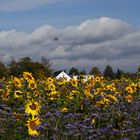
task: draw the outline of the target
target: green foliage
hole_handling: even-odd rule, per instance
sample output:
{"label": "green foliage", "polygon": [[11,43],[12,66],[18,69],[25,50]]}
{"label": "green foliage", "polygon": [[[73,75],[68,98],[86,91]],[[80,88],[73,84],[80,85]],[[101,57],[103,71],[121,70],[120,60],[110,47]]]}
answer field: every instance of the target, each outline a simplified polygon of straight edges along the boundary
{"label": "green foliage", "polygon": [[123,77],[124,72],[119,69],[118,69],[115,75],[116,79],[121,79],[122,75]]}
{"label": "green foliage", "polygon": [[7,70],[5,65],[1,62],[0,63],[0,78],[6,77],[7,75]]}
{"label": "green foliage", "polygon": [[113,71],[112,67],[108,65],[107,65],[104,71],[104,77],[106,78],[115,79],[115,73]]}
{"label": "green foliage", "polygon": [[84,69],[80,71],[80,75],[86,75],[86,70]]}
{"label": "green foliage", "polygon": [[79,75],[79,72],[77,68],[73,67],[69,70],[69,75]]}
{"label": "green foliage", "polygon": [[94,75],[95,76],[101,76],[102,75],[98,67],[93,67],[89,73],[90,74]]}
{"label": "green foliage", "polygon": [[42,62],[41,60],[41,64],[40,62],[33,62],[30,57],[25,57],[20,59],[18,60],[20,61],[11,60],[11,61],[8,66],[8,72],[9,76],[11,75],[15,76],[19,76],[24,72],[26,71],[32,73],[35,78],[38,79],[36,78],[41,78],[42,80],[42,78],[51,76],[52,74],[51,65],[49,60],[48,62],[48,60],[44,58]]}
{"label": "green foliage", "polygon": [[140,64],[138,67],[138,72],[140,72]]}
{"label": "green foliage", "polygon": [[49,59],[48,59],[44,56],[42,56],[41,59],[41,64],[44,66],[45,70],[45,74],[47,77],[51,76],[53,71],[51,67],[51,63]]}

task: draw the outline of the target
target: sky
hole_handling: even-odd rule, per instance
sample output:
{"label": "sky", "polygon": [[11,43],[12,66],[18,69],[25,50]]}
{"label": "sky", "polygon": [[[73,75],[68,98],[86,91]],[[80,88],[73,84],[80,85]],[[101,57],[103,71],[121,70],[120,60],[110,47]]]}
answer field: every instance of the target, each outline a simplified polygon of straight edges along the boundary
{"label": "sky", "polygon": [[139,15],[140,11],[140,0],[0,0],[0,60],[7,63],[11,58],[18,59],[22,57],[30,56],[34,60],[40,60],[41,56],[44,56],[50,59],[54,70],[67,69],[74,67],[80,69],[84,68],[88,70],[96,65],[102,70],[108,65],[112,66],[114,70],[121,69],[127,71],[133,72],[137,70],[137,66],[140,65],[140,19]]}

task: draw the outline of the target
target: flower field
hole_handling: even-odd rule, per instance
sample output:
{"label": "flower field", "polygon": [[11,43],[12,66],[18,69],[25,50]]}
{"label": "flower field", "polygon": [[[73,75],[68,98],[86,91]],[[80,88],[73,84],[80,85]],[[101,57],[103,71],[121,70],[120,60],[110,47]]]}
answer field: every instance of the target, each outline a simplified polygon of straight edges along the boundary
{"label": "flower field", "polygon": [[32,139],[45,140],[110,140],[121,140],[126,139],[131,140],[140,139],[140,79],[136,79],[132,80],[123,78],[120,80],[107,80],[102,77],[96,77],[85,82],[83,79],[75,80],[73,79],[69,82],[64,79],[57,80],[54,78],[50,77],[43,80],[35,79],[34,78],[31,73],[26,72],[25,71],[21,77],[12,77],[8,80],[2,79],[0,81],[0,140],[6,140],[10,138],[13,140],[28,140]]}

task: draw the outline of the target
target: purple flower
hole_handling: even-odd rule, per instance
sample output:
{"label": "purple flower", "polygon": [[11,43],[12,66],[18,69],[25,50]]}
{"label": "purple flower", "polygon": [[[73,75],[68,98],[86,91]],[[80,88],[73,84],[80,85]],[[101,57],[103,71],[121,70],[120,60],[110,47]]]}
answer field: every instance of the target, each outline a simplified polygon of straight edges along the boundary
{"label": "purple flower", "polygon": [[3,85],[2,81],[1,83],[0,81],[0,87],[4,86]]}

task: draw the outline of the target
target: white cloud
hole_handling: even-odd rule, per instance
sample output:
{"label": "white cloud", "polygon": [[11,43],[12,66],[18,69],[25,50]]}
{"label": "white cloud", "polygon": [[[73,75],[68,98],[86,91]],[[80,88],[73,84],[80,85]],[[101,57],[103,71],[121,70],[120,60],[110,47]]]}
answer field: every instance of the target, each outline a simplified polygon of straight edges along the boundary
{"label": "white cloud", "polygon": [[140,29],[136,29],[136,28],[122,21],[105,17],[103,17],[98,19],[88,20],[84,22],[79,25],[66,27],[67,28],[59,29],[49,25],[42,26],[34,30],[32,33],[18,32],[14,30],[0,32],[0,48],[1,52],[0,55],[0,59],[7,61],[12,55],[16,58],[20,58],[22,57],[29,56],[34,59],[40,59],[42,55],[51,59],[53,63],[53,68],[58,69],[62,67],[66,68],[67,67],[76,66],[80,68],[86,66],[89,68],[96,65],[102,68],[106,66],[104,65],[110,64],[115,68],[119,67],[126,70],[136,70],[137,65],[139,65],[140,55]]}
{"label": "white cloud", "polygon": [[47,4],[56,2],[61,1],[63,0],[0,0],[0,11],[17,11],[28,10],[36,8],[40,6],[46,5]]}

